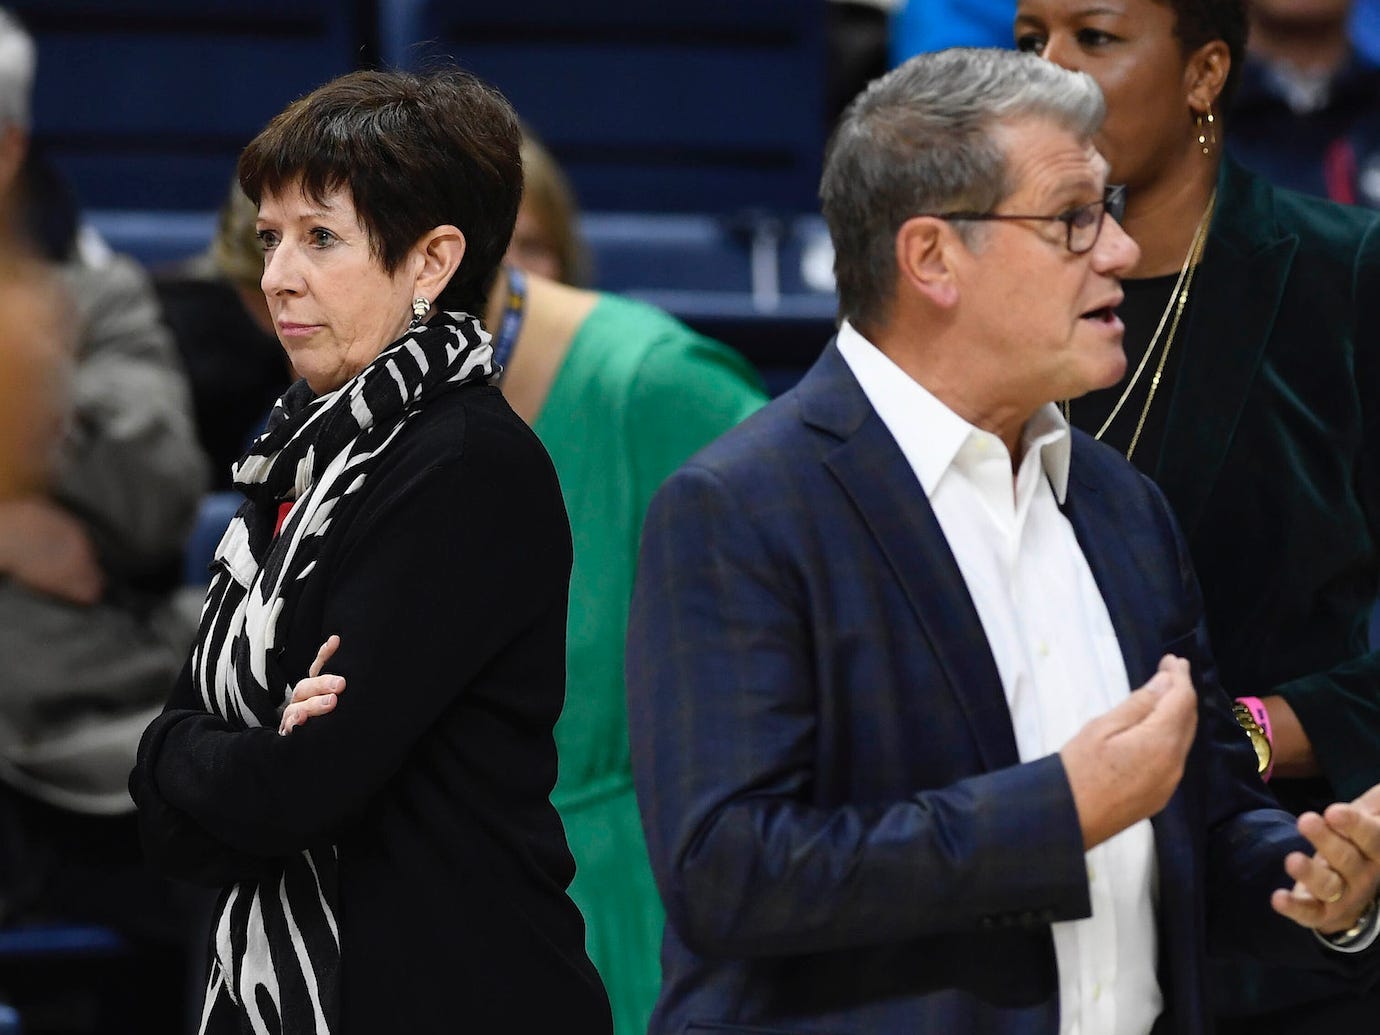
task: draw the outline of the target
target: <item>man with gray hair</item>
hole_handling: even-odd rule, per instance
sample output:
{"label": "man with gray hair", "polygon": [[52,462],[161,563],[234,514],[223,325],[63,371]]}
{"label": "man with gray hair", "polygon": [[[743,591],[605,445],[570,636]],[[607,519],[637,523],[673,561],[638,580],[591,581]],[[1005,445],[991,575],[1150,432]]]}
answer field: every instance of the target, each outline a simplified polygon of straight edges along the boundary
{"label": "man with gray hair", "polygon": [[650,1032],[1198,1034],[1210,1030],[1202,971],[1209,946],[1369,979],[1377,969],[1375,893],[1380,877],[1380,790],[1297,821],[1272,805],[1214,670],[1196,585],[1183,543],[1161,494],[1117,454],[1068,426],[1055,403],[1116,382],[1124,371],[1119,281],[1139,252],[1115,220],[1123,198],[1091,142],[1104,110],[1093,80],[1013,52],[958,50],[915,58],[872,84],[846,111],[831,142],[820,192],[835,248],[842,326],[800,385],[691,460],[655,496],[644,531],[627,660],[634,773],[651,859],[667,912],[663,989]]}

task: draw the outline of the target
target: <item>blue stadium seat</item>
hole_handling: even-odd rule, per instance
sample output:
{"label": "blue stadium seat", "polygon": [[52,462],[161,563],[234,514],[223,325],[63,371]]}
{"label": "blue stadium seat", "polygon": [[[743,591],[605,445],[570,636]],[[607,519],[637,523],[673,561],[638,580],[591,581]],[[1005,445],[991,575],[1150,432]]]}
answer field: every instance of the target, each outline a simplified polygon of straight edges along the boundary
{"label": "blue stadium seat", "polygon": [[833,332],[836,303],[832,280],[832,253],[823,221],[814,215],[782,219],[758,212],[739,217],[613,213],[587,214],[581,222],[599,287],[642,299],[667,310],[701,332],[733,345],[757,366],[773,395],[792,386]]}
{"label": "blue stadium seat", "polygon": [[215,551],[231,520],[245,499],[238,491],[208,493],[202,500],[194,527],[184,552],[184,582],[188,585],[205,585],[209,580],[208,570]]}
{"label": "blue stadium seat", "polygon": [[10,4],[35,35],[40,56],[34,93],[34,139],[73,182],[84,207],[180,209],[213,207],[223,197],[239,151],[265,122],[295,97],[355,65],[360,42],[355,4],[324,0],[34,0],[11,0]]}
{"label": "blue stadium seat", "polygon": [[100,926],[86,925],[42,924],[0,929],[0,970],[7,964],[39,958],[56,959],[80,957],[103,957],[119,955],[127,950],[127,944],[118,933]]}
{"label": "blue stadium seat", "polygon": [[788,211],[812,211],[825,132],[825,4],[798,0],[696,0],[692,3],[661,4],[635,0],[601,0],[577,5],[564,0],[525,0],[517,4],[460,5],[444,0],[379,0],[379,46],[383,63],[416,68],[441,53],[498,86],[564,165],[585,207],[593,210],[730,212],[749,207]]}
{"label": "blue stadium seat", "polygon": [[99,233],[114,251],[129,255],[151,268],[177,261],[206,250],[215,231],[217,213],[210,211],[163,211],[100,209],[83,212],[84,220]]}

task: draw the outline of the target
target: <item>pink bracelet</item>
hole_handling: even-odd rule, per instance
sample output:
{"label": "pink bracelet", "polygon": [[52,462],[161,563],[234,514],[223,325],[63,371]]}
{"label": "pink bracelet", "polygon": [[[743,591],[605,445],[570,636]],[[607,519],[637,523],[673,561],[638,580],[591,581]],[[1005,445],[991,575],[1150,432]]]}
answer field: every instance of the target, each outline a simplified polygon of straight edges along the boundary
{"label": "pink bracelet", "polygon": [[[1267,740],[1271,746],[1271,755],[1273,756],[1273,735],[1268,711],[1262,700],[1258,697],[1250,696],[1236,697],[1237,702],[1243,705],[1263,731]],[[1269,781],[1273,771],[1273,758],[1272,756],[1270,764],[1262,775],[1263,781]]]}

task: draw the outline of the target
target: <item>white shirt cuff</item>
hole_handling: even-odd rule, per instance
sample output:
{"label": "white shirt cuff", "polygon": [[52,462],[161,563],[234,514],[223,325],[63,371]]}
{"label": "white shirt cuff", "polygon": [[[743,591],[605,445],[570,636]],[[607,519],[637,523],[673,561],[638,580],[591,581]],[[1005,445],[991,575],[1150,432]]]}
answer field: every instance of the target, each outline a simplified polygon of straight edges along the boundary
{"label": "white shirt cuff", "polygon": [[1358,953],[1371,947],[1380,935],[1380,910],[1373,905],[1370,910],[1369,920],[1365,928],[1351,940],[1341,943],[1335,940],[1339,935],[1327,936],[1314,931],[1315,936],[1321,943],[1334,951],[1345,953]]}

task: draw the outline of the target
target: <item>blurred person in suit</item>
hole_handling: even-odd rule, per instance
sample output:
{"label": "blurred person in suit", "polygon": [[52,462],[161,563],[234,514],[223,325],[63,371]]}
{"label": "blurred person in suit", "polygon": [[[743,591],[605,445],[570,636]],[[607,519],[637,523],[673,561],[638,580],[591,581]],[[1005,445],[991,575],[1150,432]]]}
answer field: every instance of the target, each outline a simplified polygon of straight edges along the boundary
{"label": "blurred person in suit", "polygon": [[1211,1030],[1205,960],[1209,951],[1248,953],[1370,981],[1377,971],[1375,890],[1380,874],[1380,787],[1297,821],[1271,800],[1218,681],[1187,549],[1163,495],[1119,453],[1070,428],[1055,402],[1113,383],[1125,372],[1120,282],[1141,256],[1117,221],[1123,195],[1093,143],[1105,114],[1093,79],[1009,50],[953,50],[915,58],[872,84],[846,112],[827,151],[820,195],[834,245],[843,325],[803,382],[688,461],[656,494],[646,519],[629,630],[627,673],[635,781],[654,871],[666,906],[665,982],[650,1029],[656,1035],[720,1032],[963,1032],[1197,1035]]}
{"label": "blurred person in suit", "polygon": [[1228,114],[1232,132],[1224,138],[1230,155],[1275,185],[1329,198],[1338,202],[1380,208],[1380,67],[1357,52],[1348,33],[1351,0],[1254,0],[1249,4],[1250,31],[1240,87]]}

